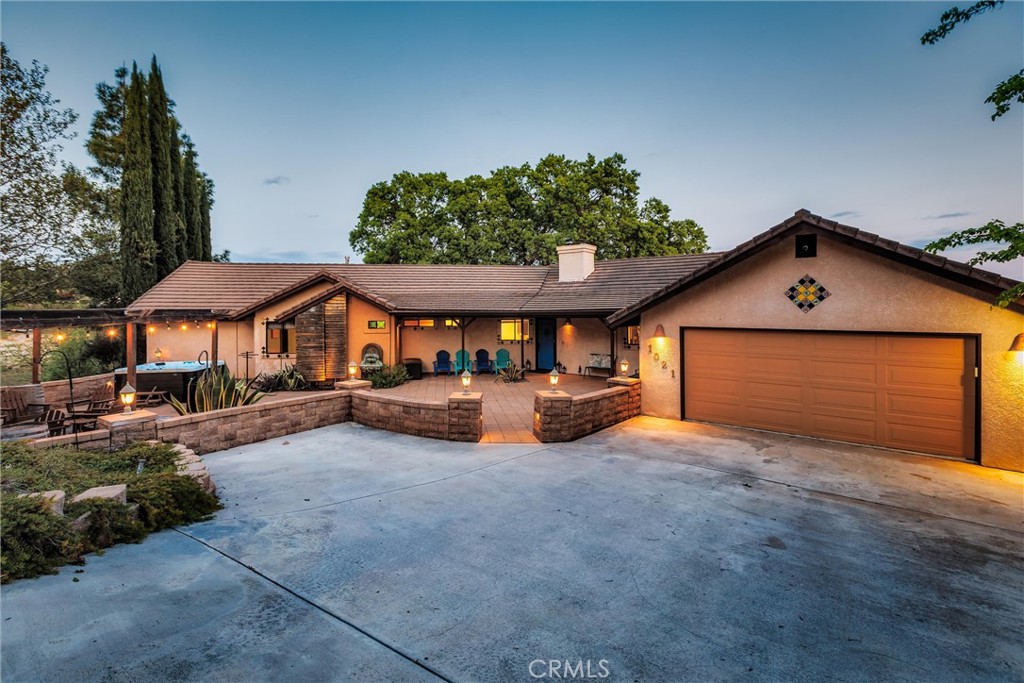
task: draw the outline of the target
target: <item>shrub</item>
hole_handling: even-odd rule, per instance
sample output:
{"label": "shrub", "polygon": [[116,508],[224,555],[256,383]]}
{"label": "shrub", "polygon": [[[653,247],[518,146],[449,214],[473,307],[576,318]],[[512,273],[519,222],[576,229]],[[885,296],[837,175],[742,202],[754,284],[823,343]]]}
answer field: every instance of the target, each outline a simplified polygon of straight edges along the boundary
{"label": "shrub", "polygon": [[262,374],[257,377],[255,385],[259,390],[264,392],[283,391],[298,391],[307,389],[309,385],[302,374],[298,371],[294,365],[289,365],[275,373],[271,374]]}
{"label": "shrub", "polygon": [[402,364],[397,364],[393,365],[384,365],[370,376],[371,385],[373,389],[385,389],[399,386],[410,379],[406,366]]}
{"label": "shrub", "polygon": [[208,370],[194,380],[190,380],[187,392],[187,399],[184,404],[172,395],[168,401],[179,415],[192,414],[254,404],[267,395],[255,387],[257,378],[247,381],[236,379],[225,366]]}
{"label": "shrub", "polygon": [[213,495],[207,493],[192,479],[174,474],[160,473],[141,479],[128,488],[128,501],[139,504],[139,520],[147,530],[156,530],[204,519],[219,508],[219,503]]}
{"label": "shrub", "polygon": [[106,499],[92,499],[70,504],[65,507],[66,519],[76,519],[86,513],[90,514],[89,521],[80,537],[83,552],[89,552],[109,547],[119,542],[139,542],[144,538],[147,532],[143,524],[133,517],[128,507],[118,501]]}
{"label": "shrub", "polygon": [[69,520],[65,517],[52,514],[46,501],[40,497],[20,497],[14,494],[4,493],[0,497],[3,513],[0,519],[0,537],[2,541],[2,551],[0,555],[0,582],[6,583],[15,578],[30,577],[56,573],[56,568],[70,562],[80,561],[83,548],[80,537],[72,530]]}

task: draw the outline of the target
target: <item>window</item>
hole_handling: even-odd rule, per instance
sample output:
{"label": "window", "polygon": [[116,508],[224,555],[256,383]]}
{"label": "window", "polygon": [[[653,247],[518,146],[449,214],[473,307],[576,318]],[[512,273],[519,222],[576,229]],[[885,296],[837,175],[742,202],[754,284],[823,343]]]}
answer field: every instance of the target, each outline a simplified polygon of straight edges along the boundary
{"label": "window", "polygon": [[377,330],[381,330],[386,329],[386,320],[368,320],[368,329]]}
{"label": "window", "polygon": [[523,321],[517,319],[513,320],[501,320],[499,341],[518,341],[530,339],[529,330],[529,320]]}
{"label": "window", "polygon": [[294,322],[276,323],[266,322],[266,343],[265,352],[267,355],[295,353],[296,348],[296,331]]}
{"label": "window", "polygon": [[626,348],[635,347],[639,347],[639,335],[640,337],[639,325],[626,326],[626,333],[623,341]]}
{"label": "window", "polygon": [[448,329],[457,329],[459,325],[458,321],[454,319],[449,318],[445,320],[445,327]]}
{"label": "window", "polygon": [[406,328],[433,328],[436,322],[432,319],[404,319],[401,325]]}

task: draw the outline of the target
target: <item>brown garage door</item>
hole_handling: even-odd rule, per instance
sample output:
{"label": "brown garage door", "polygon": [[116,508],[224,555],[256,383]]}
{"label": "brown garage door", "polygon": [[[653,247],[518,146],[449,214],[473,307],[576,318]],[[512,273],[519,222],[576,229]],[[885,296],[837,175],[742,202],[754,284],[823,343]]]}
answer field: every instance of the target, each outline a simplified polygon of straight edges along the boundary
{"label": "brown garage door", "polygon": [[970,338],[791,332],[689,329],[684,331],[684,418],[959,457],[974,459],[975,362],[974,340]]}

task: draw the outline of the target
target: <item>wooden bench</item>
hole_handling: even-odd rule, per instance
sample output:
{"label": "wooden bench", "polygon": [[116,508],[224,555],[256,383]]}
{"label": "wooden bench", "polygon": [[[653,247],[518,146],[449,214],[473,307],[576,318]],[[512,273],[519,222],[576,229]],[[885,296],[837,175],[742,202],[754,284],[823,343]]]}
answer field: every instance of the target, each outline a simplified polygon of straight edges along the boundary
{"label": "wooden bench", "polygon": [[598,370],[607,372],[607,376],[611,377],[613,373],[612,368],[612,358],[610,354],[604,354],[590,353],[589,360],[587,365],[584,369],[583,376],[593,376],[593,372]]}

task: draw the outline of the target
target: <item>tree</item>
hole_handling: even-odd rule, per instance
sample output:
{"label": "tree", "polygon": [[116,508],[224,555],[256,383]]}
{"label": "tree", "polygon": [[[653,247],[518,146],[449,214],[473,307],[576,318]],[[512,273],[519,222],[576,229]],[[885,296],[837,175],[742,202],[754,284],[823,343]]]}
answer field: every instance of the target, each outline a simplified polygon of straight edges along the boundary
{"label": "tree", "polygon": [[174,180],[171,167],[171,155],[170,148],[172,140],[168,97],[164,87],[161,73],[155,56],[153,56],[147,83],[147,95],[149,135],[152,175],[153,221],[153,238],[156,249],[155,260],[157,280],[163,279],[179,265],[176,244],[178,229],[174,198]]}
{"label": "tree", "polygon": [[121,242],[121,296],[125,303],[130,303],[157,282],[154,258],[156,247],[153,238],[153,193],[148,109],[146,99],[146,85],[144,77],[133,62],[130,82],[127,91],[124,127],[125,151],[121,190],[122,213],[120,230]]}
{"label": "tree", "polygon": [[201,221],[200,225],[202,252],[202,260],[207,261],[213,260],[212,244],[211,213],[213,202],[214,187],[212,179],[204,173],[201,174],[200,197],[200,217]]}
{"label": "tree", "polygon": [[172,114],[170,118],[171,128],[171,142],[170,151],[174,200],[176,238],[175,236],[176,257],[178,264],[183,263],[189,259],[189,251],[187,227],[185,220],[182,148],[182,142],[180,138],[180,123]]}
{"label": "tree", "polygon": [[[923,45],[934,45],[947,36],[959,24],[966,23],[975,16],[995,9],[1003,5],[1006,0],[980,0],[966,10],[962,10],[955,6],[943,13],[940,18],[940,24],[935,28],[925,33],[920,40]],[[1024,69],[1017,73],[1012,75],[997,85],[985,102],[994,105],[995,111],[991,117],[993,121],[1008,112],[1014,101],[1018,103],[1024,103]]]}
{"label": "tree", "polygon": [[[930,243],[924,248],[933,253],[964,246],[995,245],[1000,247],[994,251],[981,251],[967,262],[976,265],[988,262],[1009,262],[1024,256],[1024,223],[1017,223],[1007,227],[1002,220],[994,219],[984,226],[964,229]],[[934,44],[946,37],[958,24],[965,23],[975,16],[997,8],[1004,4],[1004,0],[981,0],[964,11],[955,6],[941,15],[939,26],[925,33],[921,39],[922,44]],[[1008,112],[1014,101],[1024,104],[1024,68],[1018,74],[1012,75],[997,86],[986,102],[995,105],[995,113],[990,117],[994,121]],[[999,294],[994,304],[1003,308],[1024,297],[1024,284],[1019,284]]]}
{"label": "tree", "polygon": [[670,221],[668,207],[654,197],[638,207],[639,173],[626,167],[626,159],[618,154],[599,160],[592,155],[581,161],[554,154],[543,158],[534,166],[502,167],[487,177],[477,176],[452,180],[443,173],[398,173],[389,181],[376,183],[368,191],[358,223],[350,235],[350,244],[368,263],[451,263],[535,265],[553,263],[558,244],[581,242],[595,243],[602,258],[704,252],[707,248],[706,234],[694,221]]}
{"label": "tree", "polygon": [[61,141],[73,139],[74,134],[70,129],[78,117],[72,110],[59,108],[59,100],[46,90],[45,83],[48,68],[34,61],[27,71],[11,56],[5,44],[0,42],[2,113],[0,120],[0,265],[3,275],[0,291],[5,305],[39,302],[53,296],[66,274],[67,237],[66,232],[70,211],[58,168],[57,157],[62,148]]}
{"label": "tree", "polygon": [[185,226],[186,242],[188,249],[188,259],[195,260],[202,260],[202,203],[200,182],[201,178],[196,163],[196,154],[194,146],[190,138],[186,134],[182,139],[185,149],[182,159],[182,195],[183,221]]}

